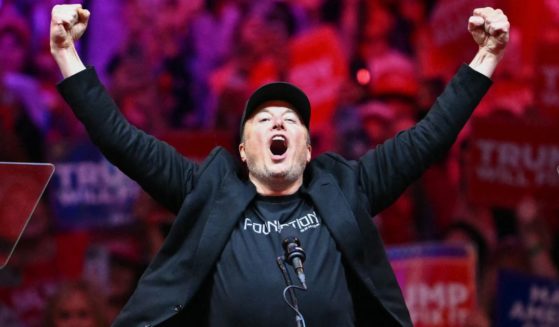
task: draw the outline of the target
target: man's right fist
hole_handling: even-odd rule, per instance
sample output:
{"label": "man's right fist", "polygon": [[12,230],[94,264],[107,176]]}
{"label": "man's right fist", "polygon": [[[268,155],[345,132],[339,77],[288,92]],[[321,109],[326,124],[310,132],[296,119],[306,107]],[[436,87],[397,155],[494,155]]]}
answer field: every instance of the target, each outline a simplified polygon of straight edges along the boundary
{"label": "man's right fist", "polygon": [[74,47],[74,42],[82,36],[87,27],[90,14],[88,10],[82,8],[81,4],[74,4],[70,5],[55,5],[52,10],[51,16],[50,37],[50,42],[51,52],[68,49]]}

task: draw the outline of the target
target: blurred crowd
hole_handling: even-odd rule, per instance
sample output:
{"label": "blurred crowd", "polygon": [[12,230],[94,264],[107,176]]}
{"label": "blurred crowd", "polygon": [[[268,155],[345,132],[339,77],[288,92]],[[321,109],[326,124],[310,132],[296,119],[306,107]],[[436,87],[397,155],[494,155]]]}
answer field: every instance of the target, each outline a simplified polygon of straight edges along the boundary
{"label": "blurred crowd", "polygon": [[[220,135],[225,147],[236,149],[240,116],[247,96],[258,86],[270,80],[288,80],[307,89],[314,107],[311,129],[314,155],[331,150],[353,160],[423,117],[461,63],[471,58],[477,49],[467,31],[467,18],[479,1],[427,0],[189,0],[137,0],[123,1],[91,0],[82,2],[92,13],[90,26],[79,46],[87,64],[93,65],[128,120],[148,133],[167,139],[186,131],[191,135]],[[0,326],[107,326],[123,306],[146,265],[161,245],[174,217],[138,190],[125,218],[104,226],[78,225],[61,229],[53,201],[54,194],[47,189],[26,229],[8,266],[0,271]],[[449,154],[441,159],[392,206],[375,219],[387,245],[430,241],[472,243],[478,255],[479,312],[471,317],[471,326],[488,326],[494,307],[495,280],[498,269],[507,268],[553,279],[559,279],[559,210],[530,192],[513,206],[496,206],[476,203],[468,195],[467,173],[472,127],[468,125]],[[61,76],[50,55],[48,33],[51,6],[65,1],[43,0],[0,1],[0,161],[65,163],[88,142],[86,133],[55,90]],[[488,2],[504,9],[512,23],[512,39],[504,60],[493,79],[495,84],[472,119],[516,119],[559,124],[559,115],[541,108],[537,91],[537,54],[533,29],[528,28],[516,1],[498,0]],[[548,45],[559,45],[559,17],[552,16],[538,40]],[[459,18],[448,12],[453,6],[467,9]],[[176,147],[196,147],[196,143],[183,145],[179,135]],[[553,6],[553,2],[541,0],[535,7]],[[79,209],[74,218],[79,221]]]}

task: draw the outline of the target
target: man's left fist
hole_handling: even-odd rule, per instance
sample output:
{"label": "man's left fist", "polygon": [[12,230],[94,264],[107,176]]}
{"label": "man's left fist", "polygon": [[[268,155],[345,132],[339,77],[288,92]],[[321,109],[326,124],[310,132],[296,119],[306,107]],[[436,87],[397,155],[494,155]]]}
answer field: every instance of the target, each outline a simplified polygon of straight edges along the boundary
{"label": "man's left fist", "polygon": [[468,24],[468,28],[474,39],[481,49],[500,57],[503,55],[505,47],[509,40],[509,36],[510,24],[506,15],[499,9],[494,9],[490,7],[478,8],[473,11],[473,15],[469,19]]}

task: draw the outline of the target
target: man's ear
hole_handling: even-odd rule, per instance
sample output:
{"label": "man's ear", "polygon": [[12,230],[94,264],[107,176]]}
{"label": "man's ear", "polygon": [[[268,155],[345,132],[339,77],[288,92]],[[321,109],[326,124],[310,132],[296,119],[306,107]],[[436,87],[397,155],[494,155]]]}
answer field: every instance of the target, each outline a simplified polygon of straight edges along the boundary
{"label": "man's ear", "polygon": [[238,147],[239,151],[239,154],[242,162],[246,162],[245,146],[244,143],[240,143]]}
{"label": "man's ear", "polygon": [[307,162],[308,164],[311,160],[312,154],[312,148],[311,144],[307,144]]}

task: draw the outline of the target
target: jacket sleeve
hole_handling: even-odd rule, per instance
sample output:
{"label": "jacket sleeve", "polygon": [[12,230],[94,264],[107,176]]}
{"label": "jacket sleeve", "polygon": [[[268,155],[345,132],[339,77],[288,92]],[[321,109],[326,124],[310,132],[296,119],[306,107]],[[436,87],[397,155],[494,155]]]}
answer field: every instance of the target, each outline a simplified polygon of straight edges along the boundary
{"label": "jacket sleeve", "polygon": [[464,64],[446,87],[444,91],[438,98],[426,116],[412,128],[399,133],[394,137],[366,153],[359,161],[359,182],[368,197],[372,214],[376,214],[394,202],[405,190],[412,183],[434,162],[445,154],[455,141],[459,133],[491,85],[491,80]]}
{"label": "jacket sleeve", "polygon": [[175,213],[179,210],[184,198],[193,186],[193,178],[197,165],[180,154],[171,146],[141,131],[130,124],[119,111],[117,106],[99,80],[94,69],[90,68],[65,79],[57,85],[58,90],[65,100],[69,104],[76,116],[84,125],[91,139],[111,163],[118,167],[121,171],[134,180],[156,200]]}

